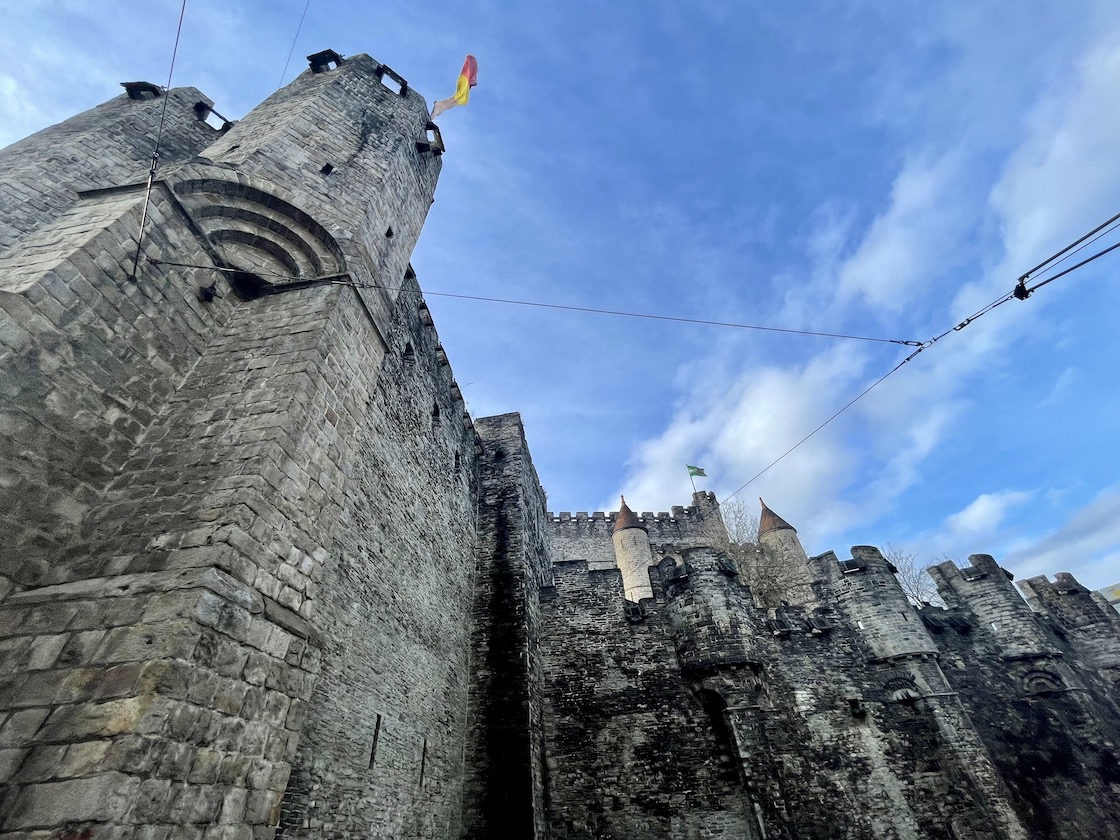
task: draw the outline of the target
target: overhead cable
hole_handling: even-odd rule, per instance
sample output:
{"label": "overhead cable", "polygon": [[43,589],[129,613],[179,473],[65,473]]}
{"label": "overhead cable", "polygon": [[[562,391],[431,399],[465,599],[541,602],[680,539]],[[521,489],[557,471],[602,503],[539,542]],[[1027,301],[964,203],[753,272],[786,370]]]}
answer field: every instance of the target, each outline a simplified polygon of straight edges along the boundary
{"label": "overhead cable", "polygon": [[1038,289],[1062,277],[1120,247],[1120,241],[1104,249],[1059,273],[1038,282],[1029,288],[1021,280],[1011,295],[1018,299],[1025,299]]}
{"label": "overhead cable", "polygon": [[136,251],[134,258],[131,279],[135,282],[137,273],[147,220],[151,193],[158,165],[159,155],[173,76],[184,18],[187,0],[182,0],[180,14],[170,64],[167,84],[164,90],[164,99],[148,176]]}
{"label": "overhead cable", "polygon": [[290,49],[283,68],[278,86],[279,87],[283,86],[285,76],[301,30],[310,4],[310,0],[306,0],[302,14],[294,36],[293,37]]}
{"label": "overhead cable", "polygon": [[922,343],[917,341],[794,329],[697,319],[585,307],[450,293],[424,291],[425,295],[504,304],[598,314],[724,327],[812,336],[895,344],[916,347]]}
{"label": "overhead cable", "polygon": [[1102,231],[1106,228],[1120,220],[1120,213],[1118,213],[1077,240],[1059,251],[1022,275],[1019,280],[1025,280],[1044,267],[1048,266],[1060,257],[1062,257],[1061,261],[1072,255],[1066,253],[1071,251],[1075,253],[1089,243],[1090,238]]}
{"label": "overhead cable", "polygon": [[1005,293],[958,323],[925,342],[921,342],[915,350],[885,374],[866,388],[832,415],[720,502],[717,506],[729,500],[746,488],[819,432],[884,381],[917,356],[951,333],[962,330],[981,317],[1013,299],[1024,300],[1037,289],[1078,269],[1120,247],[1120,241],[1062,271],[1035,284],[1029,288],[1024,284],[1027,278],[1047,266],[1052,268],[1093,242],[1115,229],[1114,225],[1120,221],[1120,213],[1107,221],[1064,248],[1020,277],[1013,291]]}
{"label": "overhead cable", "polygon": [[[804,330],[679,317],[558,304],[431,291],[424,290],[423,295],[513,305],[596,314],[741,329],[892,344],[913,347],[920,347],[923,343],[918,341]],[[229,273],[239,271],[235,269],[158,260],[150,260],[154,264],[210,270]],[[399,291],[401,287],[366,283],[352,283],[343,283],[355,288]],[[289,281],[318,280],[323,278],[305,278],[258,271],[254,273],[262,277],[273,277]],[[332,280],[341,275],[330,275]]]}
{"label": "overhead cable", "polygon": [[824,428],[924,350],[927,347],[920,347],[901,361],[885,374],[866,388],[837,411],[751,478],[732,493],[717,503],[717,507],[728,501],[763,475]]}

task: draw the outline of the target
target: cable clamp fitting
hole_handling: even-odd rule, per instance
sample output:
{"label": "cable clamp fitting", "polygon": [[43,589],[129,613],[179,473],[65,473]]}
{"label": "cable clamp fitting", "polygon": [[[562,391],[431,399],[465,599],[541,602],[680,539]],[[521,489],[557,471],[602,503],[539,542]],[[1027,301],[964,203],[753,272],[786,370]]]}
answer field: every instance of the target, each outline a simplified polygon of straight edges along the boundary
{"label": "cable clamp fitting", "polygon": [[1011,295],[1016,299],[1021,300],[1025,300],[1032,294],[1033,290],[1028,289],[1025,282],[1026,276],[1019,278],[1019,279]]}

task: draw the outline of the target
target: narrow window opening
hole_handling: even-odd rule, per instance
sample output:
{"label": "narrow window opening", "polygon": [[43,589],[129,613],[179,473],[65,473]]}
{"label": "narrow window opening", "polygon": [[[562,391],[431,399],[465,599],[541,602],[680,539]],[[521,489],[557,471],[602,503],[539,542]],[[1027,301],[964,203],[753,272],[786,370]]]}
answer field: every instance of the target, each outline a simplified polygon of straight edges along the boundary
{"label": "narrow window opening", "polygon": [[325,50],[320,52],[307,56],[309,66],[313,73],[322,73],[339,67],[344,61],[343,56],[332,50]]}
{"label": "narrow window opening", "polygon": [[415,353],[411,343],[406,343],[402,356],[403,362],[407,368],[412,368],[415,364]]}
{"label": "narrow window opening", "polygon": [[461,471],[461,458],[460,453],[456,452],[454,456],[454,472],[457,476]]}
{"label": "narrow window opening", "polygon": [[127,94],[129,99],[137,101],[149,100],[159,98],[162,94],[162,89],[153,83],[142,81],[134,82],[122,82],[121,86],[125,88]]}
{"label": "narrow window opening", "polygon": [[321,168],[320,173],[325,176],[330,175],[334,171],[334,167],[331,163],[327,163]]}
{"label": "narrow window opening", "polygon": [[419,787],[423,787],[426,768],[427,742],[425,737],[422,742],[422,748],[420,764],[419,779]]}
{"label": "narrow window opening", "polygon": [[382,720],[382,716],[377,713],[369,761],[369,769],[373,769],[375,763],[378,744]]}
{"label": "narrow window opening", "polygon": [[446,150],[438,127],[435,123],[429,122],[425,126],[421,135],[416,141],[416,147],[419,152],[430,152],[438,156]]}
{"label": "narrow window opening", "polygon": [[432,427],[434,428],[438,428],[440,423],[440,410],[438,404],[434,404],[431,415]]}
{"label": "narrow window opening", "polygon": [[700,703],[707,715],[710,728],[710,734],[714,742],[719,774],[725,782],[740,781],[738,754],[735,739],[727,719],[727,703],[717,692],[707,689],[698,691]]}
{"label": "narrow window opening", "polygon": [[393,238],[395,234],[393,229],[390,225],[385,232],[385,238],[389,239]]}
{"label": "narrow window opening", "polygon": [[215,110],[211,104],[205,101],[197,101],[193,108],[197,118],[216,130],[223,131],[232,126],[232,122],[227,119]]}
{"label": "narrow window opening", "polygon": [[386,66],[382,65],[378,72],[379,79],[386,88],[397,95],[404,96],[407,91],[408,85],[405,79],[390,68]]}

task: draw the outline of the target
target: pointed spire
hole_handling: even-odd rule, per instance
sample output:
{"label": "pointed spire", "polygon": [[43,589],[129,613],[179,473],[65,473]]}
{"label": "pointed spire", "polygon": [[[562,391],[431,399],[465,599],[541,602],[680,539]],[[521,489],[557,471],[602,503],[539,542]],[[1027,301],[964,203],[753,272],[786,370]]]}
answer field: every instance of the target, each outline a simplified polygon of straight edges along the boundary
{"label": "pointed spire", "polygon": [[796,533],[796,529],[775,513],[769,509],[763,499],[759,497],[760,504],[762,509],[759,521],[759,528],[758,532],[760,537],[765,534],[774,531],[785,529],[791,530]]}
{"label": "pointed spire", "polygon": [[620,509],[613,526],[612,533],[629,528],[644,528],[636,514],[627,506],[624,496],[620,496],[621,502]]}

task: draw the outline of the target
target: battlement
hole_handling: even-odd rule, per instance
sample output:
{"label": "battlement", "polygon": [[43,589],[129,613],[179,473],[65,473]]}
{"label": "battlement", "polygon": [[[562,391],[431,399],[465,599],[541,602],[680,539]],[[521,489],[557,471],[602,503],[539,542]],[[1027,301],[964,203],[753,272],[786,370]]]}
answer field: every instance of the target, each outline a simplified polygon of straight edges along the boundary
{"label": "battlement", "polygon": [[871,660],[891,660],[914,656],[925,657],[938,655],[938,649],[896,577],[897,568],[874,546],[852,546],[850,559],[841,560],[831,551],[809,559],[814,589],[824,603],[833,597],[849,623],[859,632]]}
{"label": "battlement", "polygon": [[1011,582],[1013,577],[988,554],[973,554],[968,557],[969,566],[959,567],[950,560],[931,567],[928,571],[946,605],[964,610],[975,617],[977,625],[994,636],[1005,657],[1012,659],[1059,655],[1059,651],[1050,639],[1038,617],[1016,591]]}
{"label": "battlement", "polygon": [[1099,594],[1081,585],[1071,573],[1059,572],[1051,582],[1046,576],[1036,576],[1020,582],[1019,587],[1031,608],[1051,622],[1057,633],[1077,647],[1098,668],[1120,668],[1120,616]]}
{"label": "battlement", "polygon": [[[651,543],[679,545],[683,542],[690,545],[710,544],[726,533],[713,493],[699,492],[693,495],[693,504],[688,506],[673,506],[670,511],[654,512],[646,511],[636,515],[637,524],[647,531]],[[554,536],[561,540],[609,540],[621,511],[616,511],[549,512],[547,518]]]}
{"label": "battlement", "polygon": [[[670,512],[643,512],[637,515],[639,522],[646,528],[685,523],[694,523],[704,520],[704,515],[698,506],[673,506]],[[548,512],[547,516],[552,523],[558,525],[593,525],[597,523],[613,525],[619,515],[619,511],[597,511],[590,513],[583,511],[573,514],[567,510],[559,513]]]}

